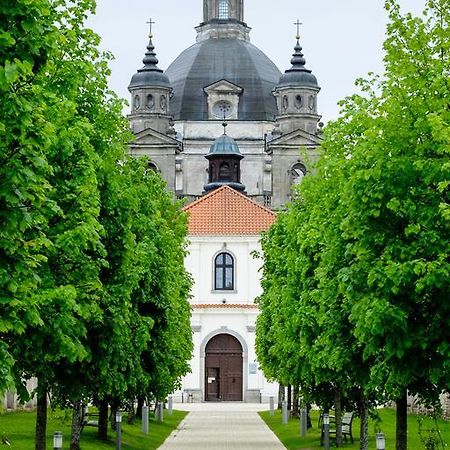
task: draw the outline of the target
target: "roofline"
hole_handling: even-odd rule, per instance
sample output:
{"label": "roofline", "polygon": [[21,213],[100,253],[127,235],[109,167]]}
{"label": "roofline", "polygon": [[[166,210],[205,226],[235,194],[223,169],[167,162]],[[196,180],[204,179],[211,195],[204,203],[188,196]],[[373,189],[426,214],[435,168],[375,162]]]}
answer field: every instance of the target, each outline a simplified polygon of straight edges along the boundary
{"label": "roofline", "polygon": [[270,213],[276,219],[277,214],[270,209],[258,203],[251,199],[247,196],[237,191],[226,185],[216,189],[204,196],[196,200],[182,209],[183,211],[187,212],[193,207],[221,191],[227,189],[231,191],[235,194],[242,197],[242,198],[251,203],[252,203],[260,208],[264,211]]}

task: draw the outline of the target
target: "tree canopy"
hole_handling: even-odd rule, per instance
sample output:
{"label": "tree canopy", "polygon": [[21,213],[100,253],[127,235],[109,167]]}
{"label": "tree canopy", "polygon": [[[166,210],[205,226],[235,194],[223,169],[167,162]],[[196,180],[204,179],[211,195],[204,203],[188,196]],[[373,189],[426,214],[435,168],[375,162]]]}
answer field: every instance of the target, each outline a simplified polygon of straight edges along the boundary
{"label": "tree canopy", "polygon": [[395,0],[385,2],[389,20],[385,45],[385,74],[356,82],[361,92],[345,99],[341,104],[341,116],[326,127],[321,159],[313,172],[304,179],[294,200],[265,239],[264,292],[260,300],[262,311],[257,328],[258,356],[270,376],[282,380],[284,372],[295,374],[297,383],[307,388],[322,382],[337,383],[343,390],[355,386],[379,400],[401,400],[407,391],[419,395],[425,402],[436,402],[442,390],[449,390],[450,333],[448,327],[450,288],[450,213],[450,110],[447,103],[450,93],[450,46],[448,36],[450,14],[446,0],[428,1],[423,16],[403,15]]}
{"label": "tree canopy", "polygon": [[[186,220],[158,174],[148,170],[148,161],[129,158],[127,146],[132,138],[127,121],[122,115],[123,103],[107,88],[109,54],[98,52],[99,37],[84,25],[87,15],[95,10],[95,0],[16,0],[6,0],[0,10],[0,220],[0,393],[7,388],[16,388],[24,400],[30,395],[25,388],[26,379],[37,376],[39,383],[38,396],[45,405],[47,391],[63,404],[79,404],[79,400],[99,397],[119,403],[139,395],[152,396],[161,399],[175,388],[181,376],[187,372],[192,349],[189,298],[190,279],[184,268]],[[38,448],[44,448],[45,423],[41,423]]]}

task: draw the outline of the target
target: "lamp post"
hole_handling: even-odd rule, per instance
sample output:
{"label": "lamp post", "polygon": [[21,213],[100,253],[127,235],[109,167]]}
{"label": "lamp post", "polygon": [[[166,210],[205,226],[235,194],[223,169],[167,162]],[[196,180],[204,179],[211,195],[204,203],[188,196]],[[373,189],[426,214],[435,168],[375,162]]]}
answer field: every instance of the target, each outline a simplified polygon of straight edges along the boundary
{"label": "lamp post", "polygon": [[376,449],[379,450],[385,450],[385,437],[384,433],[383,433],[379,432],[381,433],[376,433]]}
{"label": "lamp post", "polygon": [[122,415],[120,410],[119,409],[116,413],[116,441],[117,445],[116,446],[117,450],[121,450],[121,429]]}
{"label": "lamp post", "polygon": [[305,407],[301,407],[300,414],[300,433],[302,437],[305,437],[307,433],[307,408]]}
{"label": "lamp post", "polygon": [[61,450],[63,446],[63,436],[62,432],[58,431],[55,431],[53,437],[53,449],[56,450]]}
{"label": "lamp post", "polygon": [[282,402],[282,424],[287,424],[288,422],[288,412],[287,403],[284,399]]}
{"label": "lamp post", "polygon": [[142,431],[144,434],[148,434],[149,416],[149,410],[147,405],[144,405],[142,408]]}
{"label": "lamp post", "polygon": [[323,416],[323,423],[324,443],[324,448],[325,450],[329,450],[330,449],[329,434],[329,415],[328,413],[324,413]]}

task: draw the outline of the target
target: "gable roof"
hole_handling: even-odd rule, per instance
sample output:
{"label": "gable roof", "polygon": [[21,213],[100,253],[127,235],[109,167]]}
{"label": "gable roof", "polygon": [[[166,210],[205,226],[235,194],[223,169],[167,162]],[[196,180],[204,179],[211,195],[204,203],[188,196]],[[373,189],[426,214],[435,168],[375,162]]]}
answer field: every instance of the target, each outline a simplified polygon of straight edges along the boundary
{"label": "gable roof", "polygon": [[274,223],[276,216],[274,212],[252,200],[228,186],[224,185],[182,209],[187,212],[189,216],[189,223],[188,227],[190,235],[257,235],[266,230]]}
{"label": "gable roof", "polygon": [[287,134],[280,135],[280,136],[268,142],[269,148],[279,146],[291,145],[296,147],[300,145],[314,146],[315,147],[319,145],[323,142],[323,137],[313,134],[301,129],[297,129]]}

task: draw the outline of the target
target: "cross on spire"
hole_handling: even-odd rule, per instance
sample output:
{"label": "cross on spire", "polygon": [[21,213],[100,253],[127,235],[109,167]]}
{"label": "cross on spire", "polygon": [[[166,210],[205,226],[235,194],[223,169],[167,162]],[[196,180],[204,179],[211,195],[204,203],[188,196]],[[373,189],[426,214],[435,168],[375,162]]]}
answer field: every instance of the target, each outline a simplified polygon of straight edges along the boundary
{"label": "cross on spire", "polygon": [[300,39],[300,26],[304,24],[300,22],[298,18],[297,21],[293,24],[296,25],[297,29],[297,34],[296,36],[297,40]]}
{"label": "cross on spire", "polygon": [[152,22],[152,18],[149,18],[151,19],[147,22],[145,23],[149,24],[149,37],[150,37],[154,36],[152,34],[152,25],[156,23],[153,20]]}

